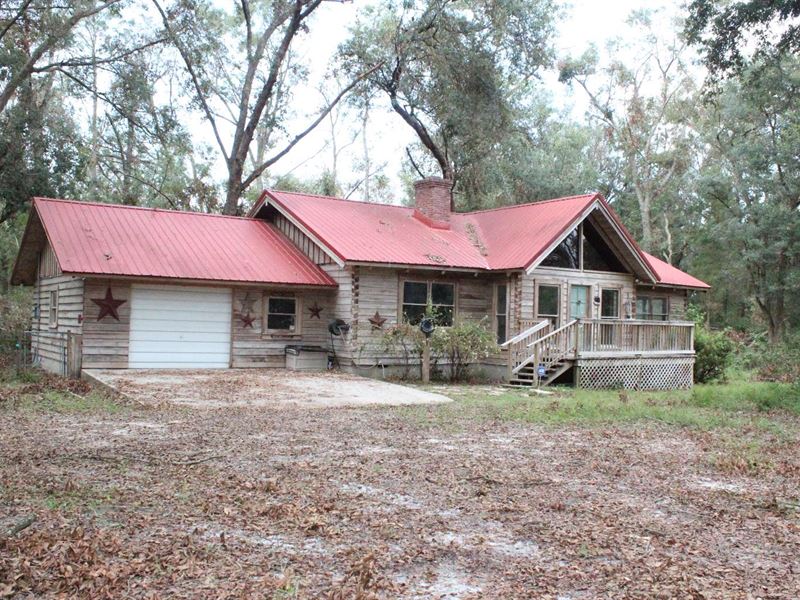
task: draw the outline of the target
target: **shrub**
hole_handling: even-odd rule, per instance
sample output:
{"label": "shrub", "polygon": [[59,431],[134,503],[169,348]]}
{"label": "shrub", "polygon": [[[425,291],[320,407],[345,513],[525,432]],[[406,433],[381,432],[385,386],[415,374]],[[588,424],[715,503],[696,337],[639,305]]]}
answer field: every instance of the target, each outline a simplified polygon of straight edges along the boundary
{"label": "shrub", "polygon": [[717,332],[708,329],[705,325],[705,315],[697,306],[690,306],[686,315],[695,322],[695,330],[694,341],[695,351],[694,380],[698,383],[705,383],[724,380],[727,369],[731,363],[736,345],[733,341],[729,331]]}
{"label": "shrub", "polygon": [[439,355],[450,363],[450,381],[457,381],[465,379],[470,365],[480,359],[485,358],[498,350],[494,334],[486,325],[486,318],[478,322],[470,321],[457,324],[451,327],[440,327],[435,330],[431,338],[431,346],[432,352]]}
{"label": "shrub", "polygon": [[18,338],[24,331],[30,327],[30,323],[33,303],[33,296],[31,288],[17,288],[9,288],[7,295],[0,294],[0,340]]}
{"label": "shrub", "polygon": [[381,350],[395,356],[400,356],[403,361],[403,369],[402,378],[405,379],[409,378],[412,365],[411,359],[418,357],[421,353],[422,344],[424,339],[423,335],[417,326],[406,323],[400,323],[386,330],[381,339]]}

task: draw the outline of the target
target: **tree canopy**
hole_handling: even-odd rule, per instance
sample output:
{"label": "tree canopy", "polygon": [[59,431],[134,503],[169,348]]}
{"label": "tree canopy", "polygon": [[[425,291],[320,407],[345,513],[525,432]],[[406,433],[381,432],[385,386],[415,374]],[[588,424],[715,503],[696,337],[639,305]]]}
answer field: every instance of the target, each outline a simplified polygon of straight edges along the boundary
{"label": "tree canopy", "polygon": [[[800,125],[796,99],[800,78],[800,2],[694,0],[667,19],[659,10],[639,9],[607,44],[584,43],[567,52],[559,37],[566,8],[554,0],[394,0],[349,4],[333,0],[244,0],[229,4],[205,0],[21,0],[0,4],[0,268],[4,290],[32,196],[41,195],[241,215],[264,187],[270,186],[377,201],[409,201],[412,180],[437,174],[451,180],[457,210],[479,209],[595,191],[603,192],[647,250],[713,284],[701,302],[714,325],[765,331],[773,341],[792,338],[800,324],[795,298],[800,290],[798,254],[800,180],[797,153]],[[349,15],[336,40],[326,19],[333,14]]]}

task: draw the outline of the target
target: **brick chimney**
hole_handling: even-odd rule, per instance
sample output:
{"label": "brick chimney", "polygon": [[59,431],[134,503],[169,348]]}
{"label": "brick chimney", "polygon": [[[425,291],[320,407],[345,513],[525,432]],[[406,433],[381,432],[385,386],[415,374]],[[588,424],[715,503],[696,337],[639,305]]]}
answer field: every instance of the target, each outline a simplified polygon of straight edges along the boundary
{"label": "brick chimney", "polygon": [[452,182],[439,177],[430,177],[414,182],[415,200],[415,207],[414,216],[428,225],[435,228],[444,229],[450,229],[451,204],[452,200],[451,186]]}

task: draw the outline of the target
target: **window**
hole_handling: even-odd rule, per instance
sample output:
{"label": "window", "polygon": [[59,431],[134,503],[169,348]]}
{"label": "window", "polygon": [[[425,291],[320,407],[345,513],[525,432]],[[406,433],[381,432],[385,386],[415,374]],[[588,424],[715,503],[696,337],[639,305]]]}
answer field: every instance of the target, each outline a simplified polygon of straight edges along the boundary
{"label": "window", "polygon": [[574,269],[580,269],[580,239],[577,227],[557,246],[555,250],[542,261],[541,266]]}
{"label": "window", "polygon": [[619,272],[624,273],[625,269],[617,257],[605,241],[600,233],[589,221],[585,221],[581,226],[583,233],[583,269],[588,270],[611,272]]}
{"label": "window", "polygon": [[625,268],[594,225],[590,221],[585,221],[568,234],[564,240],[542,261],[541,266],[580,270],[591,270],[609,272],[626,272]]}
{"label": "window", "polygon": [[267,300],[267,315],[266,320],[267,326],[267,330],[294,333],[297,328],[297,299],[293,297],[269,297]]}
{"label": "window", "polygon": [[497,343],[501,344],[506,341],[507,333],[507,315],[508,309],[507,284],[497,284],[495,287],[495,327],[497,338]]}
{"label": "window", "polygon": [[668,321],[668,305],[666,297],[638,297],[636,304],[636,318],[640,320],[645,320]]}
{"label": "window", "polygon": [[431,282],[405,281],[403,285],[402,310],[404,321],[414,325],[419,324],[425,314],[427,306],[430,302],[437,326],[452,326],[454,318],[455,296],[455,285],[451,283]]}
{"label": "window", "polygon": [[49,309],[48,318],[49,326],[55,328],[58,326],[58,290],[54,290],[49,292]]}
{"label": "window", "polygon": [[618,319],[620,315],[620,291],[617,289],[601,289],[601,318],[614,319]]}
{"label": "window", "polygon": [[539,285],[537,289],[537,310],[536,317],[540,320],[549,319],[553,328],[557,328],[559,319],[559,300],[560,288],[556,285]]}

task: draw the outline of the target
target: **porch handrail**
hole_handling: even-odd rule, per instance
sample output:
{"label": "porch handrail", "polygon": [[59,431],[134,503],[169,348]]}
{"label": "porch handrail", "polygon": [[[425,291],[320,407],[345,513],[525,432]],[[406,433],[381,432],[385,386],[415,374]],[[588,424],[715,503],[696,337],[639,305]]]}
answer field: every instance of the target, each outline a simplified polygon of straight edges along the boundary
{"label": "porch handrail", "polygon": [[508,354],[507,359],[507,370],[509,381],[514,373],[513,369],[517,364],[527,356],[527,344],[541,335],[546,334],[551,325],[550,320],[543,320],[528,328],[501,345],[502,349],[507,350]]}
{"label": "porch handrail", "polygon": [[[533,351],[512,370],[513,375],[517,373],[532,362],[537,365],[542,364],[547,368],[577,350],[577,327],[579,320],[575,319],[561,327],[531,342],[528,347],[533,347]],[[546,346],[546,342],[553,342]]]}
{"label": "porch handrail", "polygon": [[569,328],[573,325],[579,321],[576,319],[571,321],[563,326],[551,332],[546,335],[539,338],[527,345],[530,347],[537,343],[542,342],[556,335]]}
{"label": "porch handrail", "polygon": [[578,349],[581,353],[586,352],[645,353],[656,352],[666,353],[673,352],[686,353],[693,352],[694,332],[695,323],[684,321],[648,321],[632,319],[621,320],[615,319],[581,319]]}
{"label": "porch handrail", "polygon": [[547,327],[551,323],[547,320],[544,320],[529,328],[510,339],[500,345],[501,348],[506,348],[518,342]]}

